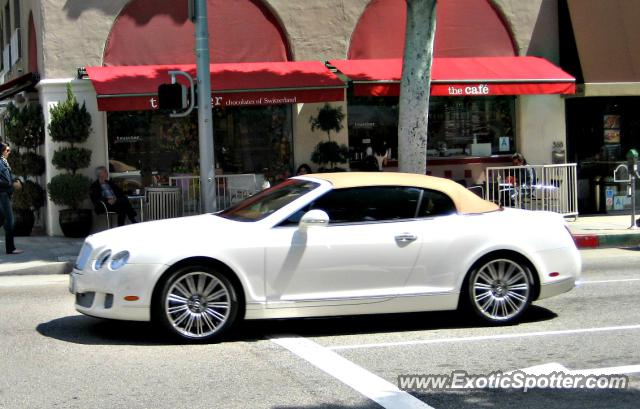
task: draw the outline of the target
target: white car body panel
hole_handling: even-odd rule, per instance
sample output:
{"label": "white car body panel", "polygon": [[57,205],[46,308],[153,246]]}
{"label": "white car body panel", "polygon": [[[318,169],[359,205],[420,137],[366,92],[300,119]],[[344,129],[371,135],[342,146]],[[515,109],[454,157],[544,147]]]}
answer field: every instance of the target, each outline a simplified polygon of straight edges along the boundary
{"label": "white car body panel", "polygon": [[[462,214],[388,222],[346,224],[302,229],[296,226],[278,227],[278,223],[332,187],[328,182],[321,182],[319,187],[261,220],[254,222],[231,221],[211,214],[130,225],[95,234],[85,240],[93,248],[89,260],[70,274],[73,293],[96,292],[95,301],[89,307],[76,304],[76,309],[85,314],[100,317],[144,321],[150,320],[153,291],[162,276],[176,263],[196,257],[216,260],[227,267],[241,283],[245,302],[245,319],[254,319],[446,310],[456,308],[465,276],[479,259],[493,251],[511,251],[525,256],[533,265],[540,288],[539,299],[570,290],[579,276],[581,267],[580,256],[559,214],[508,209],[480,214]],[[94,260],[107,248],[114,254],[127,249],[131,254],[129,262],[116,272],[104,267],[98,271],[93,270]],[[401,243],[395,237],[406,234],[415,236],[415,240]],[[113,294],[113,304],[105,309],[105,294]],[[136,296],[137,300],[125,301],[125,296]]]}
{"label": "white car body panel", "polygon": [[266,257],[267,304],[269,308],[278,308],[281,302],[312,302],[324,300],[341,300],[360,299],[360,303],[366,297],[391,297],[402,290],[412,270],[421,246],[419,240],[403,244],[399,243],[394,237],[407,233],[416,234],[418,222],[407,221],[399,223],[365,223],[354,226],[349,224],[310,229],[302,231],[296,227],[277,227],[267,231]]}

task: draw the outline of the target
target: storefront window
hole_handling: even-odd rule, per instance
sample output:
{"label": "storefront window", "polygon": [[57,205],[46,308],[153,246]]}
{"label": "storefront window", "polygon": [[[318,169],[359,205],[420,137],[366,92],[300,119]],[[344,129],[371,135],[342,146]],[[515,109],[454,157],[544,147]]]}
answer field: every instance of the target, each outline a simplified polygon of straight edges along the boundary
{"label": "storefront window", "polygon": [[[130,111],[126,112],[111,112],[107,113],[109,166],[112,178],[128,191],[157,184],[167,184],[171,175],[199,175],[199,153],[197,112],[186,118],[172,118],[165,114],[155,111]],[[275,180],[291,172],[292,160],[291,133],[291,106],[268,106],[219,109],[213,112],[215,132],[215,157],[217,174],[258,173]]]}
{"label": "storefront window", "polygon": [[[628,194],[626,184],[614,182],[614,172],[619,165],[626,163],[626,156],[630,149],[640,150],[640,97],[590,97],[566,99],[568,158],[569,162],[577,162],[578,184],[578,201],[580,213],[623,213],[631,210],[631,198]],[[640,200],[640,184],[638,191],[637,201]]]}
{"label": "storefront window", "polygon": [[[462,156],[467,155],[486,156],[494,154],[509,154],[515,151],[514,141],[515,117],[515,97],[499,96],[495,97],[430,97],[430,105],[428,139],[428,156]],[[397,163],[397,143],[399,104],[399,98],[368,98],[354,97],[349,99],[348,105],[350,158],[352,168],[357,168],[369,151],[377,155],[387,154],[387,163],[394,167]]]}
{"label": "storefront window", "polygon": [[428,139],[428,156],[453,156],[462,155],[485,156],[496,154],[508,154],[514,152],[515,106],[515,97],[434,97],[430,99],[430,105]]}
{"label": "storefront window", "polygon": [[386,165],[397,165],[398,146],[397,142],[398,128],[398,98],[354,98],[348,100],[348,126],[350,157],[350,169],[365,169],[366,163],[365,159],[368,154],[374,154],[380,157],[386,155]]}

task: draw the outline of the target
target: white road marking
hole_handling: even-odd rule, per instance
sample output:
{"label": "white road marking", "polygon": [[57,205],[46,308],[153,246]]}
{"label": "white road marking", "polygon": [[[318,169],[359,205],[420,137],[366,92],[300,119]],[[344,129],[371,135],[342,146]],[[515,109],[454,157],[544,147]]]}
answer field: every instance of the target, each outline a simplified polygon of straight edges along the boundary
{"label": "white road marking", "polygon": [[399,346],[405,346],[452,343],[461,342],[472,342],[490,340],[515,339],[517,338],[536,337],[549,336],[568,335],[603,332],[636,330],[640,329],[640,325],[629,325],[625,326],[598,327],[594,328],[536,332],[504,334],[481,336],[447,338],[424,340],[406,341],[382,343],[375,343],[355,345],[336,346],[328,347],[328,349],[335,350],[359,349],[370,348],[381,348]]}
{"label": "white road marking", "polygon": [[625,282],[629,282],[640,281],[640,277],[636,279],[622,279],[602,280],[595,280],[581,281],[577,282],[580,283],[577,285],[588,284],[593,284],[610,283]]}
{"label": "white road marking", "polygon": [[40,286],[46,286],[69,282],[69,276],[66,274],[57,274],[55,275],[26,275],[22,276],[18,275],[14,276],[0,276],[0,287],[6,287],[4,288],[13,287]]}
{"label": "white road marking", "polygon": [[417,408],[424,409],[433,408],[410,394],[401,390],[395,385],[371,373],[334,352],[308,339],[296,337],[290,338],[275,338],[270,340],[287,349],[296,355],[305,360],[385,408]]}
{"label": "white road marking", "polygon": [[576,375],[610,375],[629,374],[640,373],[640,365],[632,365],[612,367],[587,369],[576,370],[572,370],[559,363],[548,363],[527,368],[522,369],[519,371],[532,375],[549,375],[555,372],[561,372],[565,374]]}

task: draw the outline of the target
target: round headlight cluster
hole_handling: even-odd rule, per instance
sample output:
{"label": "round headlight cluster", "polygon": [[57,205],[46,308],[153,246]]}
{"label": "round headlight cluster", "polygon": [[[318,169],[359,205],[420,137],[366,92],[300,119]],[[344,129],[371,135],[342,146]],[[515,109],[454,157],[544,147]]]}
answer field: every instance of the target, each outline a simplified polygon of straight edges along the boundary
{"label": "round headlight cluster", "polygon": [[129,252],[125,250],[118,253],[113,256],[109,264],[109,268],[112,270],[116,270],[124,266],[128,262],[130,254]]}
{"label": "round headlight cluster", "polygon": [[94,262],[93,267],[94,270],[97,271],[101,269],[108,264],[109,270],[117,270],[126,265],[129,259],[130,254],[127,250],[119,252],[112,256],[111,250],[103,250],[98,256]]}
{"label": "round headlight cluster", "polygon": [[95,271],[99,270],[104,266],[105,266],[111,255],[111,250],[106,250],[99,254],[99,255],[96,259],[93,267]]}

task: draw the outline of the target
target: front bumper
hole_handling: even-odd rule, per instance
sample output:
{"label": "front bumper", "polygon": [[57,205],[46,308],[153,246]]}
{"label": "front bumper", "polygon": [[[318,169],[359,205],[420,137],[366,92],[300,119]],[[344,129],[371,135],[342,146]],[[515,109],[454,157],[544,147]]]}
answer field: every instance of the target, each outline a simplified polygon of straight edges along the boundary
{"label": "front bumper", "polygon": [[78,312],[91,316],[103,318],[139,321],[150,321],[151,299],[156,282],[167,266],[160,264],[129,264],[116,271],[105,270],[95,271],[88,267],[83,270],[74,269],[69,277],[69,291],[75,295],[75,307]]}

